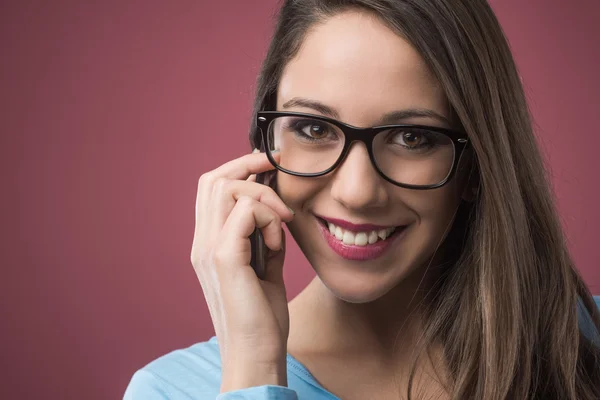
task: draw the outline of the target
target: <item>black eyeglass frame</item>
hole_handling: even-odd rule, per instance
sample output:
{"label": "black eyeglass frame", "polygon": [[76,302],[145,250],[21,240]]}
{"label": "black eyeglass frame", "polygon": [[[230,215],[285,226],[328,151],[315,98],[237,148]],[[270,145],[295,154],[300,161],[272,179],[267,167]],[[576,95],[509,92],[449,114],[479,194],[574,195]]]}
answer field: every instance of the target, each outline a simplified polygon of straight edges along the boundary
{"label": "black eyeglass frame", "polygon": [[[272,165],[278,170],[294,176],[305,177],[316,177],[325,175],[335,170],[345,158],[352,144],[357,141],[365,144],[371,163],[380,176],[394,185],[410,189],[421,190],[435,189],[441,187],[451,180],[455,173],[463,152],[469,143],[468,137],[465,133],[450,129],[423,125],[405,124],[399,124],[385,125],[367,128],[360,128],[341,122],[329,117],[299,112],[259,111],[257,115],[256,123],[261,133],[263,149]],[[373,151],[373,140],[378,133],[394,128],[412,128],[426,130],[446,135],[454,144],[454,156],[452,168],[446,178],[437,184],[427,185],[414,185],[397,182],[388,177],[378,166]],[[331,167],[324,171],[316,173],[300,173],[288,170],[278,165],[272,156],[271,151],[267,149],[268,139],[268,128],[272,121],[278,117],[294,116],[305,117],[330,123],[338,127],[344,135],[345,142],[339,157]]]}

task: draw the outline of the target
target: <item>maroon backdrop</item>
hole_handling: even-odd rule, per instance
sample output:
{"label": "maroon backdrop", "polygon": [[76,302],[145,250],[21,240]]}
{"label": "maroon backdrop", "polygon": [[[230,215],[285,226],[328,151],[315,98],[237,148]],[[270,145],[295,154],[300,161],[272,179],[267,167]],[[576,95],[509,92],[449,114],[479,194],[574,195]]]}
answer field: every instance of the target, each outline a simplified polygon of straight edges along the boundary
{"label": "maroon backdrop", "polygon": [[[119,399],[134,371],[161,354],[211,337],[213,329],[204,298],[189,261],[194,224],[194,208],[197,179],[204,172],[248,151],[247,132],[255,79],[271,30],[276,1],[96,1],[4,1],[0,6],[0,172],[2,178],[0,312],[0,399]],[[600,35],[600,3],[591,1],[496,0],[492,3],[507,33],[523,77],[538,132],[551,169],[561,215],[576,263],[593,292],[600,293],[596,238],[600,236],[599,156],[598,114],[600,109],[600,53],[597,46]],[[291,298],[314,276],[297,247],[291,246],[287,261],[286,280]]]}

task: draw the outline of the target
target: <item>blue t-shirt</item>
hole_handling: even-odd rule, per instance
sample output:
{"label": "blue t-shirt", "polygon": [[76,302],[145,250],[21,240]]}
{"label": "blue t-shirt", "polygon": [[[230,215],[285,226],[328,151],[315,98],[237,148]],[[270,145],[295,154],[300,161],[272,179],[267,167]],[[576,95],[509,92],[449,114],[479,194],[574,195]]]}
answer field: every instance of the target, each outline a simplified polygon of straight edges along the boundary
{"label": "blue t-shirt", "polygon": [[[187,348],[176,350],[162,356],[135,372],[124,394],[124,400],[295,400],[299,399],[322,400],[340,399],[322,387],[302,364],[288,353],[287,358],[288,386],[267,385],[220,393],[221,377],[221,360],[216,336],[212,336],[208,341],[197,343]],[[593,338],[600,347],[600,335],[590,323],[589,315],[581,313],[582,309],[578,309],[580,328],[587,337]],[[600,309],[600,296],[595,296],[596,303]]]}

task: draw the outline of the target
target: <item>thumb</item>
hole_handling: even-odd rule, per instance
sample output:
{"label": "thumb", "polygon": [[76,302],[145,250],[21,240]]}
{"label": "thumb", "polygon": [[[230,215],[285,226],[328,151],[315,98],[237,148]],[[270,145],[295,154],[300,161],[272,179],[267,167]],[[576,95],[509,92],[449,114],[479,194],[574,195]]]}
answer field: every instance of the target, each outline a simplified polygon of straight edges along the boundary
{"label": "thumb", "polygon": [[283,284],[283,268],[285,256],[286,240],[286,236],[285,232],[282,227],[282,249],[278,251],[273,251],[269,249],[268,250],[267,258],[266,263],[265,280],[277,284]]}

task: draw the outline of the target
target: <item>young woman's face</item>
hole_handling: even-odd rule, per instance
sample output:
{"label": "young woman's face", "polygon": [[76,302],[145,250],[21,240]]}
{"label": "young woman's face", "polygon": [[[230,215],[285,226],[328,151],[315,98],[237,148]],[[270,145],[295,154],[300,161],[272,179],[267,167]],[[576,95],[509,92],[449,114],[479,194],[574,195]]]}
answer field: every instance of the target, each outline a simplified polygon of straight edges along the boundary
{"label": "young woman's face", "polygon": [[[398,187],[386,181],[376,172],[362,143],[354,143],[342,164],[330,174],[316,178],[304,178],[278,172],[277,185],[279,195],[297,214],[288,228],[324,284],[339,298],[356,303],[372,301],[385,294],[419,268],[423,268],[445,236],[461,198],[462,189],[455,178],[441,188],[430,190],[414,190]],[[312,29],[306,37],[298,54],[284,69],[277,93],[277,110],[324,115],[322,111],[306,104],[306,100],[324,105],[334,111],[338,120],[359,127],[381,126],[384,114],[410,109],[431,110],[443,118],[422,117],[403,119],[395,122],[451,128],[444,119],[449,119],[449,109],[444,93],[420,56],[413,47],[373,16],[354,11],[341,14]],[[341,220],[353,224],[369,224],[387,227],[398,227],[392,236],[368,246],[346,245],[329,233],[321,218]],[[372,227],[351,226],[352,230],[340,227],[342,236],[347,229],[347,244],[361,232],[373,240]]]}

